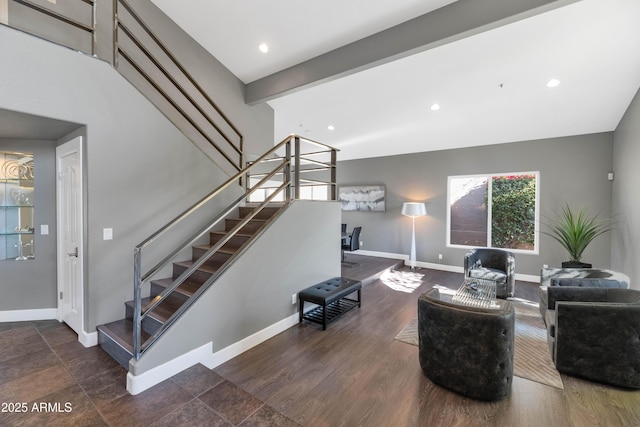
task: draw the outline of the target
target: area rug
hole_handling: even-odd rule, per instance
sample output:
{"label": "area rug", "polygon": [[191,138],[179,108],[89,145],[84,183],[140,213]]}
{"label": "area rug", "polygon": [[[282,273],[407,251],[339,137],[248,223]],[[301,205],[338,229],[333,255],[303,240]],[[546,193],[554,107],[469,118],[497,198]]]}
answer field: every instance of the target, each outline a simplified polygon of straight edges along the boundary
{"label": "area rug", "polygon": [[[563,390],[562,380],[551,359],[547,343],[546,329],[536,303],[521,299],[513,298],[509,300],[514,304],[516,314],[514,352],[514,375],[523,378]],[[394,339],[411,345],[418,346],[417,318],[413,318],[399,333]]]}

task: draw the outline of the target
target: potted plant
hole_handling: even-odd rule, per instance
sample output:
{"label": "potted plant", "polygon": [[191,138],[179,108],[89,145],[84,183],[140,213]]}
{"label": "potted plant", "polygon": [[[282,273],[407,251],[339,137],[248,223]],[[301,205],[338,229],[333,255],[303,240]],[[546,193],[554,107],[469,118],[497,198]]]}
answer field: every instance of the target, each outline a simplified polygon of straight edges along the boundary
{"label": "potted plant", "polygon": [[563,208],[562,212],[557,220],[548,226],[550,231],[542,233],[551,237],[557,241],[566,249],[570,256],[570,260],[562,263],[562,268],[592,268],[591,264],[581,262],[582,255],[587,246],[597,237],[611,230],[612,226],[610,222],[599,219],[597,215],[590,216],[584,208],[575,214],[568,205]]}

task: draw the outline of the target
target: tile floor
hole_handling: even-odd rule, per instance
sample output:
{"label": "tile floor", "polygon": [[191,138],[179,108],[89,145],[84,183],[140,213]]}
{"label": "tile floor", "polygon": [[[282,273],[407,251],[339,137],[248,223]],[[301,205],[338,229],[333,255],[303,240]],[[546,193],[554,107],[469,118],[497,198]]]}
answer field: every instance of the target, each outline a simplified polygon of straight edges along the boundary
{"label": "tile floor", "polygon": [[99,347],[84,348],[77,340],[76,334],[64,324],[54,321],[0,323],[0,426],[39,426],[43,425],[78,426],[268,426],[299,426],[295,422],[206,367],[197,365],[135,396],[128,394],[125,388],[127,372]]}

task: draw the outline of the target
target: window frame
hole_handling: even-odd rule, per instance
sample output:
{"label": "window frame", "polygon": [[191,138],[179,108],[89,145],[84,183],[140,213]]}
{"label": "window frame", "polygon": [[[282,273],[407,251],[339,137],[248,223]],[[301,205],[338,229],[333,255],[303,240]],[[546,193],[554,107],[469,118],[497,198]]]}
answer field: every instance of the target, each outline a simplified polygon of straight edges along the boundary
{"label": "window frame", "polygon": [[[516,253],[535,255],[539,255],[539,238],[540,232],[539,228],[540,210],[540,171],[523,171],[521,172],[491,173],[481,174],[453,175],[448,176],[447,183],[446,226],[446,247],[453,248],[469,249],[479,247],[451,243],[451,183],[452,179],[475,178],[487,178],[487,183],[488,200],[487,207],[487,222],[486,226],[487,232],[487,244],[484,248],[504,249]],[[493,200],[492,191],[493,181],[493,177],[511,176],[516,175],[535,175],[535,194],[534,245],[533,249],[524,249],[502,248],[492,246],[492,225],[491,227]]]}

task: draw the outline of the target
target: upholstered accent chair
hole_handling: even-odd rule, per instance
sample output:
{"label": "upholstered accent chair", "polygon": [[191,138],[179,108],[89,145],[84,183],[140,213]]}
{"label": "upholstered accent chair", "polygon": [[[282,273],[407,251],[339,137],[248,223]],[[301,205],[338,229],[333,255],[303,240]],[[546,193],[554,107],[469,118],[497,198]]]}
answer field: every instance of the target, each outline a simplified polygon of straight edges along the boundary
{"label": "upholstered accent chair", "polygon": [[515,320],[515,312],[512,303],[508,301],[498,301],[499,308],[493,309],[465,306],[448,302],[440,296],[438,289],[433,289],[418,297],[418,324],[419,358],[420,365],[425,375],[436,384],[468,397],[481,400],[498,400],[510,393],[513,375]]}
{"label": "upholstered accent chair", "polygon": [[559,372],[618,386],[636,389],[640,388],[640,291],[630,289],[589,287],[549,286],[547,319],[548,341],[552,357]]}
{"label": "upholstered accent chair", "polygon": [[515,289],[515,257],[513,253],[505,250],[482,248],[478,248],[472,250],[465,255],[464,260],[464,274],[465,278],[477,278],[491,280],[496,282],[496,297],[505,299],[514,295]]}

